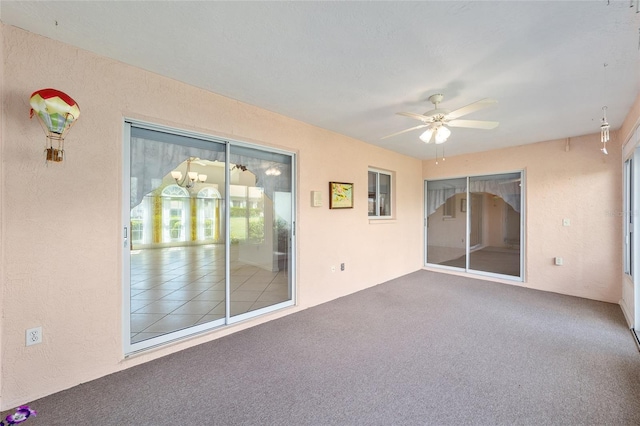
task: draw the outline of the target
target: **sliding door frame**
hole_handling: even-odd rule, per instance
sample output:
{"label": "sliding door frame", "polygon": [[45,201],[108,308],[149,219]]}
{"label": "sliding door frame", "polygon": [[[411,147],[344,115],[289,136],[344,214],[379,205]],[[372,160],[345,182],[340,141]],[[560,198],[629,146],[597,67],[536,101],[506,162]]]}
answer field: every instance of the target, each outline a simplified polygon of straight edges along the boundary
{"label": "sliding door frame", "polygon": [[[424,267],[440,270],[461,272],[466,274],[477,275],[518,282],[526,282],[525,266],[526,252],[526,234],[525,230],[526,222],[526,174],[524,169],[509,171],[471,175],[448,177],[424,180],[424,215],[423,226],[424,230],[423,234],[424,242]],[[520,276],[514,276],[470,269],[470,262],[471,202],[470,180],[475,177],[492,176],[519,173],[521,181],[520,220],[520,253],[519,260]],[[446,180],[461,179],[466,178],[466,190],[465,194],[467,201],[467,210],[465,214],[466,227],[465,234],[465,267],[462,268],[431,263],[428,262],[428,199],[427,193],[428,187],[428,182]]]}
{"label": "sliding door frame", "polygon": [[[297,245],[296,240],[297,212],[297,189],[296,185],[297,167],[297,155],[293,152],[205,134],[160,125],[135,119],[123,118],[122,177],[122,209],[120,239],[122,246],[121,282],[122,296],[121,300],[122,312],[121,320],[122,348],[125,357],[179,340],[226,326],[284,308],[294,306],[297,302],[296,278],[297,272],[296,267]],[[136,343],[131,343],[131,282],[130,217],[131,131],[132,126],[183,136],[190,137],[225,145],[225,207],[224,211],[225,259],[225,317],[219,319],[166,334]],[[232,316],[230,306],[231,301],[230,232],[230,152],[232,146],[243,147],[270,153],[281,154],[291,158],[291,225],[289,233],[290,249],[288,259],[288,286],[290,294],[289,300],[253,310],[245,313]]]}
{"label": "sliding door frame", "polygon": [[[623,260],[622,264],[623,280],[623,294],[621,305],[629,323],[632,333],[640,350],[640,243],[640,232],[635,231],[637,212],[640,212],[640,126],[636,126],[623,146],[632,143],[631,152],[622,158],[623,176],[623,207],[622,211],[623,221]],[[632,297],[625,297],[625,285],[629,281],[633,292]],[[625,300],[632,299],[633,306],[628,306]]]}

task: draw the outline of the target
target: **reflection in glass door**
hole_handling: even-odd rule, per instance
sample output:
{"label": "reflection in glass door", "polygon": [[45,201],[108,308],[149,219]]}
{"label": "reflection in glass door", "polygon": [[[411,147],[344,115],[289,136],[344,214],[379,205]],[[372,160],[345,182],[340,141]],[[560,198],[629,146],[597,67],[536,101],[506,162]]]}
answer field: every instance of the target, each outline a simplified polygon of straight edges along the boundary
{"label": "reflection in glass door", "polygon": [[465,178],[434,181],[428,181],[427,186],[427,263],[457,268],[466,268],[466,189],[467,182]]}
{"label": "reflection in glass door", "polygon": [[126,314],[123,329],[128,336],[124,348],[127,353],[153,346],[293,304],[291,265],[293,261],[293,205],[292,188],[293,166],[292,155],[251,148],[237,144],[138,123],[127,123],[129,154],[125,166],[129,178],[125,188],[127,209],[123,216],[125,240],[123,281],[125,288],[123,302]]}
{"label": "reflection in glass door", "polygon": [[472,193],[471,195],[470,214],[470,220],[469,225],[470,229],[469,236],[469,244],[471,250],[478,248],[482,244],[483,238],[483,222],[482,217],[483,207],[483,199],[482,197]]}
{"label": "reflection in glass door", "polygon": [[231,241],[230,250],[230,313],[234,321],[244,318],[247,313],[291,300],[292,296],[290,274],[292,217],[291,156],[240,146],[230,146],[230,213],[229,232]]}
{"label": "reflection in glass door", "polygon": [[504,174],[480,176],[466,178],[430,181],[426,182],[427,227],[426,232],[427,264],[440,267],[453,268],[485,274],[522,279],[522,172]]}
{"label": "reflection in glass door", "polygon": [[471,217],[475,217],[473,210],[478,210],[475,214],[483,217],[482,224],[482,234],[484,238],[474,247],[469,256],[469,269],[473,270],[517,277],[521,277],[520,244],[521,178],[520,173],[469,177],[470,196],[477,201],[473,203]]}

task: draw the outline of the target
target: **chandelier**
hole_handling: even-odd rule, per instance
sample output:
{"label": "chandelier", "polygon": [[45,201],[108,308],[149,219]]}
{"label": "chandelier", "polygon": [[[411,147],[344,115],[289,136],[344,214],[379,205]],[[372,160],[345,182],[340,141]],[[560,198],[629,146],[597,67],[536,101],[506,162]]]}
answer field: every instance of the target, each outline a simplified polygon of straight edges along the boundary
{"label": "chandelier", "polygon": [[178,170],[174,170],[170,173],[172,177],[180,187],[184,187],[188,189],[193,187],[196,182],[204,183],[207,179],[207,175],[198,173],[190,170],[191,163],[198,159],[195,157],[189,157],[187,160],[187,165],[186,174],[183,176],[182,172]]}

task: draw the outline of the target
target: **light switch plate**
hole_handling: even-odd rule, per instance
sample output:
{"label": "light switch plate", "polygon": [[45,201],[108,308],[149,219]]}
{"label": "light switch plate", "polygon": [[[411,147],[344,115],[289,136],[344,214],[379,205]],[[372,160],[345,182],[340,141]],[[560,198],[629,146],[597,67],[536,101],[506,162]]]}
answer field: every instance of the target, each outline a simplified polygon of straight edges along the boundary
{"label": "light switch plate", "polygon": [[312,203],[312,207],[321,207],[322,205],[322,193],[319,191],[312,191],[311,194]]}

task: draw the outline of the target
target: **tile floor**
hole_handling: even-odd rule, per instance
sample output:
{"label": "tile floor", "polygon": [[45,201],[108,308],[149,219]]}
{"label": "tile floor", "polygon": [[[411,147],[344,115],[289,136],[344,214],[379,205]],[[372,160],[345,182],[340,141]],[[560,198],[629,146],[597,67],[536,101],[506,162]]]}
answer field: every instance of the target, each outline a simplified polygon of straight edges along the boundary
{"label": "tile floor", "polygon": [[[154,337],[225,317],[225,258],[224,245],[199,246],[134,250],[131,256],[131,342],[135,343]],[[290,299],[287,273],[284,269],[279,272],[273,272],[232,260],[231,265],[231,316],[240,314],[285,301]],[[231,259],[237,259],[237,246],[231,246]]]}

